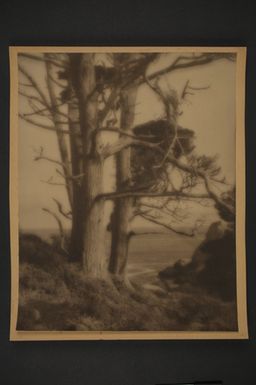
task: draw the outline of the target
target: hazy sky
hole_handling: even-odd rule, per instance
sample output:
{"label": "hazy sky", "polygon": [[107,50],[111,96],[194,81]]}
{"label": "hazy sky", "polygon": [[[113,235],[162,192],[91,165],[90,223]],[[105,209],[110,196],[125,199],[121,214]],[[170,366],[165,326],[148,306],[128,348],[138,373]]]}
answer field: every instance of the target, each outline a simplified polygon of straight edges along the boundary
{"label": "hazy sky", "polygon": [[[161,81],[163,88],[168,84],[180,93],[188,79],[193,87],[201,87],[210,86],[207,90],[195,91],[194,95],[189,96],[182,107],[183,113],[180,117],[179,124],[195,131],[196,135],[196,151],[200,154],[213,155],[218,154],[222,172],[232,184],[235,179],[235,89],[236,63],[224,60],[219,61],[203,66],[180,70],[172,74],[164,76]],[[21,120],[19,120],[19,191],[20,213],[20,227],[25,230],[36,228],[55,228],[56,224],[54,219],[42,211],[43,207],[55,208],[52,198],[57,198],[67,205],[67,200],[64,187],[60,186],[50,186],[42,182],[55,175],[56,165],[42,161],[34,162],[35,150],[42,146],[47,156],[58,160],[59,156],[56,139],[56,134],[33,126]],[[144,84],[138,91],[135,125],[162,116],[162,107],[152,91]],[[42,64],[24,60],[24,65],[29,69],[43,88],[46,80]],[[114,177],[114,171],[110,160],[106,166],[105,179],[107,188],[111,188]],[[157,65],[158,67],[168,65],[174,58],[176,54],[164,54]],[[20,97],[20,111],[24,112],[26,105],[22,97]],[[56,182],[62,182],[56,176]]]}

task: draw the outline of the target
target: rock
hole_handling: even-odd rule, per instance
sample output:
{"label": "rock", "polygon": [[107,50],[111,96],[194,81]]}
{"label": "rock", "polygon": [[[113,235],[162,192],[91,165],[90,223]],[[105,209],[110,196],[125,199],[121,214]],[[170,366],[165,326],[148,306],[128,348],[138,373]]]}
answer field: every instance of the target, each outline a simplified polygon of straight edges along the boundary
{"label": "rock", "polygon": [[220,298],[225,301],[231,301],[236,299],[236,271],[235,242],[234,231],[219,221],[212,224],[207,231],[205,239],[195,251],[190,262],[186,264],[181,261],[176,262],[175,264],[159,272],[159,277],[165,284],[169,281],[180,286],[189,285],[193,287],[202,289],[207,293],[213,296]]}

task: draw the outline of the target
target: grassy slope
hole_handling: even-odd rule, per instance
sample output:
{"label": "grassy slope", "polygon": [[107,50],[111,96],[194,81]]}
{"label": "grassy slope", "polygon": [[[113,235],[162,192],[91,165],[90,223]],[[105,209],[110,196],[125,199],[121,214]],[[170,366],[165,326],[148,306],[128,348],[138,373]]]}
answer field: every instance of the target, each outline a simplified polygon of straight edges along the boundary
{"label": "grassy slope", "polygon": [[236,309],[234,303],[226,303],[208,296],[202,292],[197,292],[190,287],[168,291],[163,288],[155,276],[153,285],[148,285],[151,290],[142,287],[139,283],[134,283],[134,290],[129,289],[120,282],[115,283],[90,279],[84,276],[78,266],[69,264],[64,257],[46,243],[34,236],[22,236],[20,242],[20,288],[18,330],[204,330],[236,330]]}

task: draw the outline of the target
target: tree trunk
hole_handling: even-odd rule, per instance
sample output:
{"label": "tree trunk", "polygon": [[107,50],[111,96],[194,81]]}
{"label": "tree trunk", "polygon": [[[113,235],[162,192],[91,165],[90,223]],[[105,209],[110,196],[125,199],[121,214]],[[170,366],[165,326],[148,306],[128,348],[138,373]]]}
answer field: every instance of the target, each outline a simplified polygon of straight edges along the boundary
{"label": "tree trunk", "polygon": [[84,236],[83,265],[85,272],[94,277],[101,278],[105,277],[107,269],[105,255],[105,232],[106,230],[104,226],[104,201],[100,199],[98,201],[97,196],[103,192],[102,179],[103,163],[98,159],[87,159],[86,172],[87,174],[84,189],[84,194],[86,198],[85,203],[85,213]]}
{"label": "tree trunk", "polygon": [[96,136],[92,135],[98,127],[98,93],[96,89],[96,85],[94,61],[94,54],[86,53],[87,54],[70,55],[73,58],[74,84],[76,88],[78,98],[80,122],[83,148],[83,165],[82,192],[83,206],[81,210],[83,214],[84,222],[79,224],[83,227],[83,245],[82,264],[84,272],[93,277],[101,278],[105,276],[106,270],[104,237],[105,233],[104,222],[104,201],[97,199],[98,195],[103,193],[103,161],[98,152],[100,139],[98,135],[96,142],[92,139]]}
{"label": "tree trunk", "polygon": [[84,223],[84,201],[82,185],[84,171],[83,164],[83,147],[82,138],[80,137],[81,133],[79,118],[78,102],[73,92],[68,106],[69,126],[71,133],[77,135],[70,135],[70,146],[72,170],[73,180],[72,179],[73,191],[72,220],[72,225],[70,239],[69,254],[71,262],[77,262],[82,261],[83,249]]}
{"label": "tree trunk", "polygon": [[[125,276],[128,254],[128,250],[130,234],[130,225],[132,210],[132,202],[133,198],[127,197],[129,198],[119,199],[115,202],[114,209],[111,220],[111,229],[112,233],[111,250],[109,265],[109,269],[110,273],[119,276],[122,280]],[[117,191],[129,189],[132,177],[131,172],[131,148],[126,148],[116,155],[116,187]],[[137,87],[127,89],[123,92],[121,100],[121,129],[129,132],[134,123],[134,116],[137,91]]]}
{"label": "tree trunk", "polygon": [[131,215],[132,205],[131,198],[127,198],[120,200],[119,199],[115,202],[114,211],[112,216],[111,229],[112,233],[111,250],[109,266],[109,270],[111,274],[117,275],[122,278],[125,276],[125,272],[127,263],[128,256],[129,234],[129,224]]}
{"label": "tree trunk", "polygon": [[[68,152],[68,148],[65,137],[65,134],[62,133],[61,130],[65,130],[66,126],[61,123],[63,120],[59,107],[59,103],[57,97],[55,88],[56,86],[53,81],[55,74],[54,67],[50,61],[46,60],[47,83],[51,104],[51,108],[52,118],[55,126],[57,130],[56,132],[59,151],[62,164],[62,169],[65,181],[66,188],[69,202],[72,210],[73,196],[71,174],[71,166]],[[45,54],[47,60],[48,54]]]}

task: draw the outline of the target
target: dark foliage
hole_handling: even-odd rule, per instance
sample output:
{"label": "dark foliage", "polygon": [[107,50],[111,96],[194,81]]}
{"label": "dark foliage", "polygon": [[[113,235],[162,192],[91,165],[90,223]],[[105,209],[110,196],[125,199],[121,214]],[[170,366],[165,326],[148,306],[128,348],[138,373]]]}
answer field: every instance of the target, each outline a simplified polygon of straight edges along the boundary
{"label": "dark foliage", "polygon": [[210,236],[207,237],[197,249],[192,257],[192,261],[184,265],[179,261],[173,266],[167,268],[159,273],[160,278],[165,282],[172,281],[177,284],[185,286],[191,285],[204,290],[209,294],[226,301],[236,301],[236,269],[235,246],[235,240],[233,231],[227,228],[221,236],[216,235],[215,239]]}
{"label": "dark foliage", "polygon": [[44,241],[36,235],[32,234],[21,234],[19,241],[19,255],[20,263],[26,263],[31,264],[42,267],[42,266],[48,270],[61,265],[66,258],[60,251],[59,244],[54,237],[53,242],[51,245]]}
{"label": "dark foliage", "polygon": [[[150,183],[154,184],[162,175],[166,169],[166,163],[162,164],[163,159],[171,144],[175,134],[174,127],[170,126],[169,122],[163,118],[159,120],[155,120],[139,125],[134,128],[134,133],[139,136],[144,137],[151,143],[159,143],[159,147],[163,150],[163,153],[158,152],[153,149],[142,147],[137,147],[132,149],[132,168],[133,182],[135,186],[146,185]],[[172,150],[174,157],[178,159],[182,155],[187,155],[193,151],[194,147],[194,140],[195,136],[192,130],[178,126],[177,133],[178,140],[175,141],[175,144]]]}

